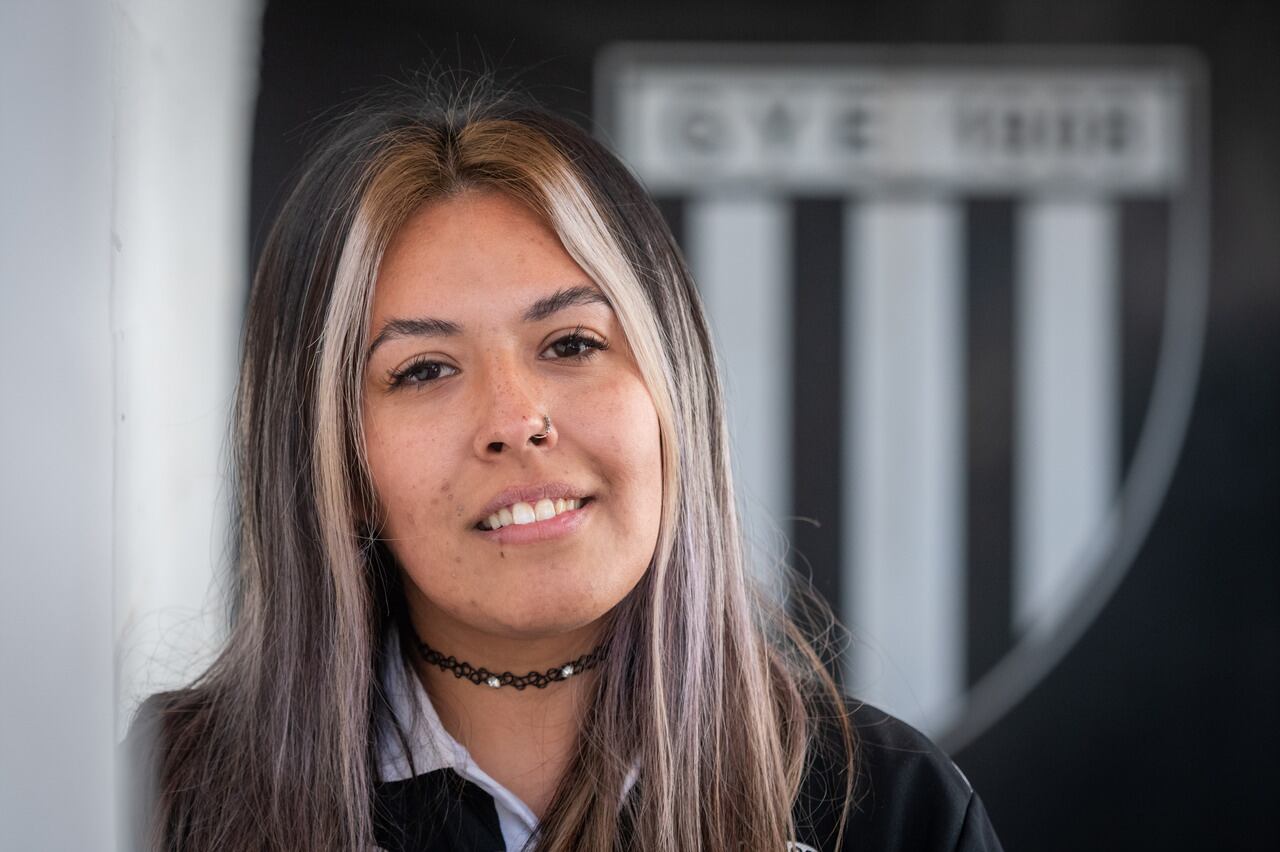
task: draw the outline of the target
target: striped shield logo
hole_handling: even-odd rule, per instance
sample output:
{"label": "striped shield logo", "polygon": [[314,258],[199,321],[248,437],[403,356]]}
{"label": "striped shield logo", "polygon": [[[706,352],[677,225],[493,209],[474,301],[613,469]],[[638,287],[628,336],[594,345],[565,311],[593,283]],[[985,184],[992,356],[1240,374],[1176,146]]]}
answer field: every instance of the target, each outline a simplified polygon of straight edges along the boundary
{"label": "striped shield logo", "polygon": [[606,49],[597,65],[597,115],[609,140],[653,193],[675,228],[706,302],[723,359],[745,524],[761,565],[779,557],[807,565],[853,634],[844,672],[846,687],[958,748],[984,730],[1030,690],[1086,629],[1121,580],[1159,509],[1179,454],[1197,377],[1207,295],[1208,226],[1204,85],[1195,58],[1169,51],[1096,53],[836,49],[830,47],[625,44]]}

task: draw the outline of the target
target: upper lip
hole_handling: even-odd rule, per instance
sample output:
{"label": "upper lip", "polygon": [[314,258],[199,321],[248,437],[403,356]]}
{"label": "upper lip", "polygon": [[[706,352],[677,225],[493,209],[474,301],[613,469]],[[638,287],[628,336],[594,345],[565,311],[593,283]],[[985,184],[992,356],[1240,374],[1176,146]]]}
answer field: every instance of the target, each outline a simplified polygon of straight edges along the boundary
{"label": "upper lip", "polygon": [[474,523],[479,523],[500,510],[517,502],[535,503],[540,499],[581,498],[589,496],[588,492],[579,487],[563,482],[545,482],[541,483],[512,486],[497,493],[482,509]]}

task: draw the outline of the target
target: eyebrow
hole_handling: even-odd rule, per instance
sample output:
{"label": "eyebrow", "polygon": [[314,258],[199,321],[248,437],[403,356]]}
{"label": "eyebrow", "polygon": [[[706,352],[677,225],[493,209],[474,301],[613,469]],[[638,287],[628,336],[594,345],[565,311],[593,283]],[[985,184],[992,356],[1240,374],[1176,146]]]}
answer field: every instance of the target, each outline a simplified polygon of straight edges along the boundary
{"label": "eyebrow", "polygon": [[610,305],[602,292],[593,286],[585,285],[578,285],[573,287],[561,289],[549,296],[536,301],[526,310],[522,318],[526,322],[539,321],[559,311],[572,306],[600,303]]}
{"label": "eyebrow", "polygon": [[[457,322],[429,317],[416,318],[393,318],[385,323],[370,345],[367,355],[369,358],[377,348],[389,340],[406,337],[456,336],[463,332],[463,326]],[[526,322],[540,321],[560,311],[573,306],[601,303],[611,307],[605,295],[594,286],[584,284],[560,289],[550,295],[536,301],[523,312],[522,320]]]}

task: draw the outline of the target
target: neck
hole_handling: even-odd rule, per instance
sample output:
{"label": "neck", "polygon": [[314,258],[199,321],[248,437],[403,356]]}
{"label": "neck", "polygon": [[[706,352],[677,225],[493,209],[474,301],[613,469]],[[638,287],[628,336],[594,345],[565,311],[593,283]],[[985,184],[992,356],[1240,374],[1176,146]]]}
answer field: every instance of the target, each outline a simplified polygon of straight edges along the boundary
{"label": "neck", "polygon": [[[537,688],[492,687],[461,678],[426,661],[415,645],[413,656],[416,671],[430,697],[445,730],[466,748],[477,765],[527,804],[541,819],[570,760],[581,726],[585,699],[596,674],[592,670]],[[516,675],[557,668],[595,649],[599,631],[598,624],[566,634],[535,638],[470,635],[470,631],[454,629],[443,619],[413,617],[416,634],[439,653],[500,674],[508,671]]]}

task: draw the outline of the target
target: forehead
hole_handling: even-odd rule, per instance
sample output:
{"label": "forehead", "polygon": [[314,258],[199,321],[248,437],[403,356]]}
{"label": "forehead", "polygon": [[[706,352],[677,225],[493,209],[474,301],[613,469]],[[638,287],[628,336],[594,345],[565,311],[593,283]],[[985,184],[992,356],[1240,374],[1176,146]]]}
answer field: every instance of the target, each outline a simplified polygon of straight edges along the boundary
{"label": "forehead", "polygon": [[423,204],[395,233],[384,255],[375,284],[373,316],[410,311],[441,314],[479,308],[491,314],[520,309],[557,288],[593,283],[566,251],[555,233],[530,207],[497,191],[474,190]]}

